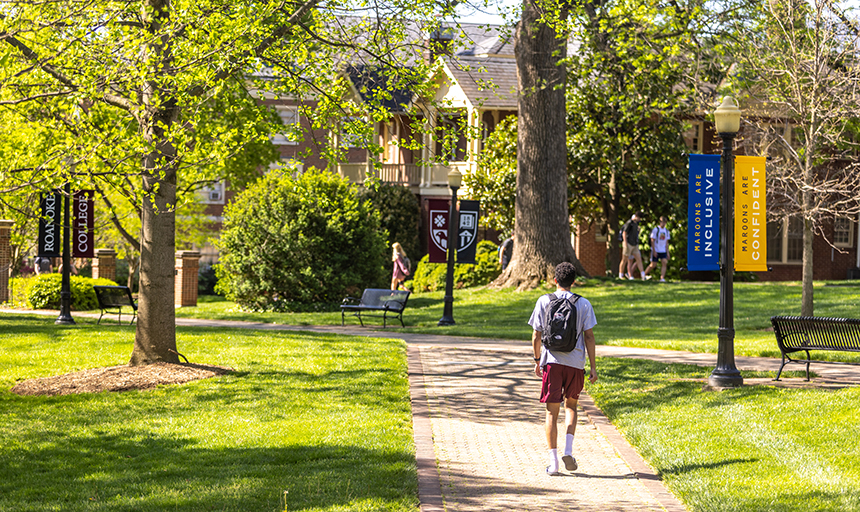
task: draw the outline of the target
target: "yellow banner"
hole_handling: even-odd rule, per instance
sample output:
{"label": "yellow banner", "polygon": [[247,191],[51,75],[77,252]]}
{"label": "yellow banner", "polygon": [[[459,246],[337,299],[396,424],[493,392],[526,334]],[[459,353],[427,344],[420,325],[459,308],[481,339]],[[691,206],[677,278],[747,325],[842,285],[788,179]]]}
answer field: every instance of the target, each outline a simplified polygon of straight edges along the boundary
{"label": "yellow banner", "polygon": [[766,257],[767,253],[767,245],[765,157],[741,156],[736,156],[735,160],[734,237],[734,263],[736,271],[767,271]]}

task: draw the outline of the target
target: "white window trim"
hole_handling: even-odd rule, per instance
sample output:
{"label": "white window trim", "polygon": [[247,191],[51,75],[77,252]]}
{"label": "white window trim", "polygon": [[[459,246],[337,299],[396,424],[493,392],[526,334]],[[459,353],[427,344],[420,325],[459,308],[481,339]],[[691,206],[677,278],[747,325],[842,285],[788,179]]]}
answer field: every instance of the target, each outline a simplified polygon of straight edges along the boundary
{"label": "white window trim", "polygon": [[789,217],[785,216],[780,220],[783,224],[781,242],[781,260],[768,260],[767,263],[770,264],[798,265],[802,264],[802,259],[794,260],[788,260],[788,251],[789,229]]}
{"label": "white window trim", "polygon": [[225,204],[225,185],[224,181],[218,181],[205,187],[201,188],[199,192],[201,196],[200,203],[205,204]]}
{"label": "white window trim", "polygon": [[299,111],[297,106],[280,105],[276,105],[275,110],[286,127],[294,126],[293,128],[282,133],[277,133],[272,136],[272,143],[278,145],[297,145],[298,141],[292,139],[295,135],[294,130],[300,129],[300,118]]}
{"label": "white window trim", "polygon": [[[834,219],[834,246],[840,248],[852,248],[854,245],[854,222],[852,218],[848,217],[839,217],[836,219]],[[844,243],[836,242],[835,224],[837,219],[845,220],[848,224],[847,230],[848,234],[848,242]]]}

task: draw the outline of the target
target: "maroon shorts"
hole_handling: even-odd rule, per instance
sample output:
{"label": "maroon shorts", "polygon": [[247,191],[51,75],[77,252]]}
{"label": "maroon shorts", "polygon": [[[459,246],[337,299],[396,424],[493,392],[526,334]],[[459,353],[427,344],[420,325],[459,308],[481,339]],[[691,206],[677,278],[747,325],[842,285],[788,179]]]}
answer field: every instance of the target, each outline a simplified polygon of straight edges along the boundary
{"label": "maroon shorts", "polygon": [[558,364],[549,364],[544,370],[542,383],[540,403],[560,403],[564,402],[566,398],[572,398],[578,400],[584,385],[584,370]]}

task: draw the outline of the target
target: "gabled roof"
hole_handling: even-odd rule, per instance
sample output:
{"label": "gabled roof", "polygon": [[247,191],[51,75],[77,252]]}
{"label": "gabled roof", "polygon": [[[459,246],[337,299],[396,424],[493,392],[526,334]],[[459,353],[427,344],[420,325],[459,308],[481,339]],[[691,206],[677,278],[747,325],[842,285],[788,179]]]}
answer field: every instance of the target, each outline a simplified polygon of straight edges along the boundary
{"label": "gabled roof", "polygon": [[517,71],[515,59],[506,57],[476,57],[462,54],[454,57],[444,57],[443,61],[447,74],[459,85],[470,104],[475,108],[492,109],[508,109],[515,110],[517,106]]}
{"label": "gabled roof", "polygon": [[390,77],[382,73],[377,69],[370,66],[359,65],[347,67],[347,73],[355,89],[363,102],[370,103],[377,103],[391,113],[404,113],[412,102],[413,92],[403,84],[398,84]]}

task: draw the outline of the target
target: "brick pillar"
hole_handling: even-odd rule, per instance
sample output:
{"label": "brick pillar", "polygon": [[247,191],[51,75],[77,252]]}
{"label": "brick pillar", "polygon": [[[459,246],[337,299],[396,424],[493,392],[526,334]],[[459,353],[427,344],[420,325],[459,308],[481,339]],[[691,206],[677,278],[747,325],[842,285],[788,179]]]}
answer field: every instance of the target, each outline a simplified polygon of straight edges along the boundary
{"label": "brick pillar", "polygon": [[95,255],[92,266],[92,278],[103,278],[116,282],[116,251],[109,249],[96,249],[94,255]]}
{"label": "brick pillar", "polygon": [[11,232],[14,222],[10,220],[0,220],[0,304],[9,301],[9,280],[11,272],[11,248],[10,244],[11,238]]}
{"label": "brick pillar", "polygon": [[175,274],[175,306],[180,307],[197,306],[198,284],[198,270],[199,266],[200,252],[196,251],[179,251],[176,253]]}

